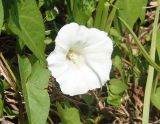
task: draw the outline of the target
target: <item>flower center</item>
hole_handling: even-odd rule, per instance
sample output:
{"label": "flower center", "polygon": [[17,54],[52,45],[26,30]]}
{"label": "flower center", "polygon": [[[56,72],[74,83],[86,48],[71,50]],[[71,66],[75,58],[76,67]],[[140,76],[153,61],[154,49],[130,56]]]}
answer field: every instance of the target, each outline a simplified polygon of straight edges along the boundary
{"label": "flower center", "polygon": [[82,60],[82,56],[79,50],[80,49],[70,49],[67,54],[66,57],[68,60],[74,63],[78,63]]}

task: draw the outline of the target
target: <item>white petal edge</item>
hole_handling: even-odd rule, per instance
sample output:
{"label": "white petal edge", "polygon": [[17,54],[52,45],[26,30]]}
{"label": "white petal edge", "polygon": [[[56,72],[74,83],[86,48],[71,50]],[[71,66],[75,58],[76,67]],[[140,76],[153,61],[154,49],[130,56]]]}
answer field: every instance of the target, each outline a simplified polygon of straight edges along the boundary
{"label": "white petal edge", "polygon": [[82,94],[83,94],[89,91],[90,90],[97,89],[95,88],[100,88],[101,86],[99,81],[95,74],[93,73],[87,65],[84,64],[82,65],[78,68],[77,67],[73,67],[69,69],[68,70],[68,71],[59,77],[58,76],[57,80],[60,84],[61,91],[65,94],[67,94],[71,96]]}

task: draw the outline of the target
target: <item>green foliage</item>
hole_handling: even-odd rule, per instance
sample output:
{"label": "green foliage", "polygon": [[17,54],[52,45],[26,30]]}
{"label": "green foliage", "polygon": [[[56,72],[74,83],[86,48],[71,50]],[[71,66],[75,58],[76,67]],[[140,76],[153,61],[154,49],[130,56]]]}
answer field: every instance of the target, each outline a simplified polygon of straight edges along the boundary
{"label": "green foliage", "polygon": [[25,86],[25,84],[27,81],[27,80],[31,73],[32,68],[30,62],[28,58],[24,57],[18,57],[19,63],[19,67],[20,73],[21,81],[23,84],[22,83],[22,87],[24,83]]}
{"label": "green foliage", "polygon": [[96,15],[94,25],[94,27],[99,28],[100,26],[101,18],[103,13],[103,9],[105,1],[104,0],[100,0],[98,3],[98,5],[96,9]]}
{"label": "green foliage", "polygon": [[157,42],[156,43],[158,44],[156,44],[158,56],[159,56],[159,62],[160,60],[160,28],[157,33]]}
{"label": "green foliage", "polygon": [[75,0],[74,3],[73,12],[72,10],[73,16],[74,21],[80,24],[81,24],[85,25],[89,19],[92,14],[92,13],[95,9],[95,7],[96,1],[94,0],[87,0],[89,1],[83,0]]}
{"label": "green foliage", "polygon": [[31,66],[31,64],[29,60],[27,58],[23,57],[18,57],[19,65],[20,76],[21,78],[21,82],[24,98],[26,103],[25,105],[30,124],[43,124],[45,123],[48,116],[49,109],[50,105],[50,101],[49,96],[46,89],[48,84],[50,74],[48,70],[43,68],[42,65],[38,62],[37,62]]}
{"label": "green foliage", "polygon": [[124,72],[124,68],[123,61],[122,62],[121,56],[117,55],[113,58],[112,62],[113,60],[113,65],[119,72],[124,83],[125,81],[126,83],[126,77]]}
{"label": "green foliage", "polygon": [[58,13],[54,10],[48,10],[44,13],[46,13],[46,19],[47,21],[51,21],[54,20],[57,14]]}
{"label": "green foliage", "polygon": [[2,0],[0,0],[0,32],[1,34],[1,30],[3,23],[4,14],[3,9],[3,5]]}
{"label": "green foliage", "polygon": [[2,89],[1,90],[2,93],[5,89],[9,89],[10,87],[7,81],[5,80],[0,80],[0,82],[2,83],[1,86]]}
{"label": "green foliage", "polygon": [[136,35],[126,22],[121,18],[119,18],[121,21],[126,27],[130,32],[133,37],[133,39],[134,39],[136,44],[142,53],[145,58],[149,63],[151,65],[159,72],[160,72],[160,66],[156,64],[150,56],[142,45],[140,41]]}
{"label": "green foliage", "polygon": [[39,8],[43,6],[45,1],[43,0],[38,0],[38,6]]}
{"label": "green foliage", "polygon": [[110,28],[109,34],[113,37],[114,37],[115,41],[114,39],[113,44],[114,42],[117,46],[118,45],[122,42],[122,37],[120,33],[114,28]]}
{"label": "green foliage", "polygon": [[109,83],[109,87],[110,91],[114,94],[120,94],[124,92],[126,89],[127,91],[128,86],[127,88],[127,85],[120,80],[116,79],[111,79]]}
{"label": "green foliage", "polygon": [[[146,85],[144,99],[143,113],[143,117],[142,122],[144,124],[149,123],[149,118],[150,104],[152,92],[152,88],[154,80],[154,73],[155,75],[154,67],[153,67],[149,65],[148,69],[148,73]],[[155,14],[155,17],[153,25],[152,37],[151,42],[150,53],[150,57],[153,61],[153,62],[155,61],[156,51],[156,46],[157,34],[159,19],[160,6],[157,6]],[[157,1],[158,5],[160,4],[160,0]],[[158,74],[160,72],[159,70]],[[159,67],[160,69],[160,66]]]}
{"label": "green foliage", "polygon": [[[108,17],[110,4],[107,2],[106,2],[103,7],[103,11],[101,16],[103,17],[99,18],[102,20],[100,25],[99,25],[101,29],[103,29],[104,30],[107,22],[106,21]],[[98,14],[97,12],[96,14]],[[97,7],[97,9],[98,9],[98,8]],[[114,15],[113,16],[114,18]]]}
{"label": "green foliage", "polygon": [[110,92],[107,98],[107,103],[116,107],[118,107],[122,104],[121,103],[122,96],[118,95],[115,95],[111,93]]}
{"label": "green foliage", "polygon": [[78,124],[82,124],[80,120],[79,113],[77,109],[73,107],[69,107],[66,105],[65,104],[63,108],[58,102],[56,106],[57,106],[57,108],[58,114],[61,120],[61,123],[64,124],[76,124],[74,123]]}
{"label": "green foliage", "polygon": [[[122,0],[124,1],[120,0],[117,0],[117,4],[116,6],[118,9],[118,16],[119,16],[125,20],[132,29],[133,27],[133,26],[139,17],[140,18],[142,23],[144,20],[145,14],[145,10],[144,6],[145,8],[147,4],[147,0]],[[115,24],[118,28],[120,26],[118,21],[116,21]],[[124,30],[125,26],[124,28],[123,26],[123,32]]]}
{"label": "green foliage", "polygon": [[3,105],[2,94],[0,94],[0,117],[2,117],[3,113]]}
{"label": "green foliage", "polygon": [[[158,72],[160,72],[160,68],[159,64],[160,58],[160,29],[151,29],[153,26],[159,28],[156,24],[156,22],[153,24],[153,18],[146,16],[145,22],[144,19],[146,14],[145,12],[147,8],[143,8],[150,2],[147,0],[60,0],[0,0],[0,33],[0,52],[4,53],[11,69],[15,73],[6,76],[10,78],[16,75],[16,91],[12,91],[10,86],[0,71],[0,118],[5,118],[5,115],[9,117],[14,117],[14,120],[21,120],[25,115],[23,122],[12,122],[16,123],[28,122],[30,124],[60,123],[63,124],[79,124],[84,123],[88,124],[101,123],[113,123],[112,117],[113,118],[117,119],[118,112],[115,108],[113,112],[111,107],[120,107],[123,102],[126,95],[132,97],[124,100],[127,101],[124,107],[128,107],[126,110],[133,110],[130,107],[136,100],[132,95],[140,96],[135,92],[141,83],[143,91],[147,75],[154,80],[149,82],[146,89],[146,97],[147,101],[143,105],[148,107],[142,111],[146,114],[143,118],[147,120],[145,116],[149,116],[150,92],[152,88],[151,100],[152,104],[160,111],[160,104],[159,99],[160,95],[159,78]],[[48,88],[49,77],[50,75],[49,71],[44,67],[46,54],[50,53],[54,48],[54,42],[56,34],[62,26],[70,22],[76,22],[80,24],[85,25],[91,28],[95,27],[108,33],[114,44],[114,51],[112,55],[112,61],[113,65],[111,73],[111,79],[106,86],[108,88],[103,87],[102,90],[96,90],[94,96],[91,92],[79,96],[73,97],[63,95],[57,91],[57,85],[53,84]],[[156,40],[156,54],[151,57],[148,50],[152,47]],[[136,109],[136,111],[128,112],[131,117],[135,114],[137,119],[137,109],[136,103],[133,109]],[[19,107],[19,105],[25,106],[26,112],[21,112],[21,107],[15,111],[14,108]],[[153,66],[152,71],[154,73],[148,73],[147,67]],[[156,9],[154,8],[149,8],[148,14]],[[20,99],[16,95],[22,92],[22,95]],[[136,54],[132,54],[132,50],[136,50]],[[156,61],[153,61],[152,57],[157,57]],[[17,60],[17,55],[21,55],[18,58],[18,63]],[[154,89],[152,86],[152,82],[154,82]],[[157,40],[154,39],[157,33]],[[131,92],[128,92],[128,85]],[[12,101],[11,103],[7,101],[8,99]],[[80,109],[80,112],[74,106]],[[102,106],[103,102],[107,102]],[[27,118],[25,114],[23,114],[27,112]],[[157,21],[158,23],[158,17],[156,16]],[[108,107],[108,104],[113,105]],[[68,104],[64,103],[66,100]],[[134,89],[131,88],[135,85]],[[125,29],[128,29],[128,33]],[[51,96],[49,100],[49,95]]]}
{"label": "green foliage", "polygon": [[123,64],[121,59],[120,56],[119,57],[118,55],[114,57],[113,62],[114,67],[116,67],[122,76],[123,74]]}
{"label": "green foliage", "polygon": [[[106,3],[106,0],[99,0],[98,5],[96,9],[96,14],[94,23],[94,27],[99,28],[99,29],[104,31],[109,32],[114,18],[117,8],[114,6],[112,6],[112,2],[111,1],[109,2],[107,1]],[[117,2],[117,0],[115,3],[116,6]]]}
{"label": "green foliage", "polygon": [[108,86],[109,88],[109,93],[107,98],[107,102],[112,105],[116,107],[119,107],[121,103],[123,96],[124,91],[128,89],[127,85],[125,83],[118,79],[113,79],[115,78],[111,79]]}
{"label": "green foliage", "polygon": [[160,93],[160,87],[158,87],[155,92],[152,92],[151,99],[152,104],[158,109],[160,110],[160,99],[159,101]]}
{"label": "green foliage", "polygon": [[44,61],[45,57],[44,56],[45,43],[44,45],[44,26],[42,17],[38,8],[36,4],[35,0],[25,0],[20,2],[16,1],[11,5],[10,15],[9,17],[9,21],[8,25],[12,32],[16,34],[20,40],[20,41],[24,42],[25,46],[26,44],[36,56],[38,58],[43,61]]}
{"label": "green foliage", "polygon": [[87,95],[82,95],[82,98],[85,102],[85,104],[86,102],[89,107],[92,103],[93,105],[94,97],[90,95],[85,94]]}
{"label": "green foliage", "polygon": [[[110,29],[114,18],[115,16],[115,14],[117,10],[117,8],[115,7],[112,7],[112,9],[106,21],[105,31],[108,32],[109,32]],[[117,5],[117,1],[116,0],[115,6]]]}

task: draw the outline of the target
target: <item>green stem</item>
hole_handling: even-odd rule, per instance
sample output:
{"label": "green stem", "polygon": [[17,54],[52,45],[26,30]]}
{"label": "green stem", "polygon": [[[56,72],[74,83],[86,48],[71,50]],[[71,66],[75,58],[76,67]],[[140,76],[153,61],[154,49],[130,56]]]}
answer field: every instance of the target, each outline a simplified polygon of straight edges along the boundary
{"label": "green stem", "polygon": [[160,66],[157,65],[149,55],[141,44],[139,40],[136,35],[125,21],[120,17],[119,18],[121,21],[127,28],[130,32],[134,39],[136,44],[142,53],[145,58],[149,63],[149,64],[155,68],[159,73],[160,71]]}
{"label": "green stem", "polygon": [[103,9],[104,4],[105,0],[99,0],[99,1],[96,11],[96,15],[94,25],[95,28],[99,28],[100,26],[101,20]]}
{"label": "green stem", "polygon": [[109,3],[107,1],[104,5],[103,12],[102,16],[100,29],[103,30],[105,29],[105,27],[108,15],[109,7]]}
{"label": "green stem", "polygon": [[67,10],[69,15],[73,14],[72,13],[72,8],[71,3],[72,1],[70,0],[66,0],[67,4]]}
{"label": "green stem", "polygon": [[[148,124],[149,122],[150,104],[150,100],[152,89],[153,80],[154,76],[154,68],[151,66],[149,66],[148,73],[147,81],[145,90],[144,103],[143,110],[143,114],[142,123],[144,124]],[[155,60],[156,44],[157,34],[158,26],[158,22],[159,16],[160,6],[158,6],[156,10],[155,21],[154,19],[153,30],[151,44],[150,56],[153,61]],[[158,0],[158,3],[160,3],[160,0]]]}
{"label": "green stem", "polygon": [[156,92],[157,84],[158,86],[159,76],[160,76],[159,73],[157,73],[154,81],[154,85],[152,89],[153,89],[152,92],[155,93]]}
{"label": "green stem", "polygon": [[70,4],[71,10],[72,12],[74,7],[74,3],[75,1],[74,0],[70,0]]}
{"label": "green stem", "polygon": [[112,9],[111,13],[110,13],[108,18],[106,22],[105,31],[108,32],[109,32],[111,25],[116,13],[117,7],[116,6],[118,2],[117,1],[119,0],[116,0],[116,1]]}

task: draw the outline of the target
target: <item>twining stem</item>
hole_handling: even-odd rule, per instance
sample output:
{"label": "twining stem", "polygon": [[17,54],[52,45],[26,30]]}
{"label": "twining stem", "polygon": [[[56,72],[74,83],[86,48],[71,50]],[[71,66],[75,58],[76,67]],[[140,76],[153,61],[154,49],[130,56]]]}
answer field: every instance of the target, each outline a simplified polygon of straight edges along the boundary
{"label": "twining stem", "polygon": [[121,21],[127,28],[131,34],[134,39],[135,42],[138,47],[145,58],[149,63],[149,64],[155,68],[159,73],[160,71],[160,66],[159,66],[154,62],[150,56],[146,51],[140,42],[137,36],[136,35],[125,21],[120,17],[119,18]]}
{"label": "twining stem", "polygon": [[[148,124],[149,122],[149,118],[150,104],[150,100],[152,88],[154,75],[154,69],[153,67],[149,65],[148,74],[146,86],[145,91],[144,101],[143,112],[143,116],[142,123],[144,124]],[[153,26],[152,38],[151,43],[150,56],[153,61],[155,60],[156,44],[157,35],[158,27],[158,22],[159,16],[160,6],[157,6],[155,18]],[[160,5],[160,0],[158,0],[158,5]]]}

